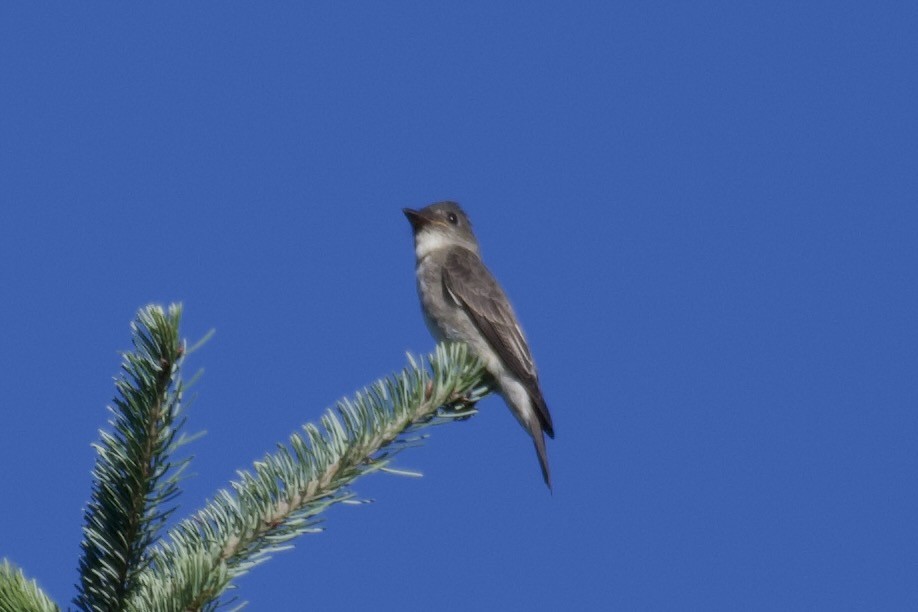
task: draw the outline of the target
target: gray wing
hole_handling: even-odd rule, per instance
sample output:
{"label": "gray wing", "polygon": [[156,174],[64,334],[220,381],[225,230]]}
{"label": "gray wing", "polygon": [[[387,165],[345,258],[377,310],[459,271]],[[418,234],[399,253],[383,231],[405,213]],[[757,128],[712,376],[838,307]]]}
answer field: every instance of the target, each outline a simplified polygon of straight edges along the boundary
{"label": "gray wing", "polygon": [[542,428],[550,437],[554,437],[552,419],[541,391],[535,366],[529,347],[507,298],[500,286],[477,255],[464,249],[455,249],[448,256],[444,264],[443,275],[444,288],[450,297],[463,308],[506,366],[522,383],[536,408]]}

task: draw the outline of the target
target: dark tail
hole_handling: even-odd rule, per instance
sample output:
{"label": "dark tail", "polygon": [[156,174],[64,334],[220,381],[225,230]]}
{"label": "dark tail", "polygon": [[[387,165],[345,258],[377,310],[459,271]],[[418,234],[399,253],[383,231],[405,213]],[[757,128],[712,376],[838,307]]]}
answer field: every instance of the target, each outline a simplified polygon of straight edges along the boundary
{"label": "dark tail", "polygon": [[532,436],[539,461],[543,478],[550,491],[552,491],[551,476],[545,443],[544,433],[540,422],[535,418],[529,427],[531,436]]}

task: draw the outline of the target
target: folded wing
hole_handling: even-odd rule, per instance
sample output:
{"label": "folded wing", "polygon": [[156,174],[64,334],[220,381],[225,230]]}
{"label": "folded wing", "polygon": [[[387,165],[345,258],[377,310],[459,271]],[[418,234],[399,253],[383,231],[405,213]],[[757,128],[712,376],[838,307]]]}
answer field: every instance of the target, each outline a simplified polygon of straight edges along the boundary
{"label": "folded wing", "polygon": [[453,300],[464,309],[504,364],[518,379],[523,385],[535,406],[542,430],[550,436],[555,437],[551,416],[541,391],[535,366],[529,347],[508,300],[500,286],[478,256],[464,249],[455,249],[446,259],[443,275],[444,289]]}

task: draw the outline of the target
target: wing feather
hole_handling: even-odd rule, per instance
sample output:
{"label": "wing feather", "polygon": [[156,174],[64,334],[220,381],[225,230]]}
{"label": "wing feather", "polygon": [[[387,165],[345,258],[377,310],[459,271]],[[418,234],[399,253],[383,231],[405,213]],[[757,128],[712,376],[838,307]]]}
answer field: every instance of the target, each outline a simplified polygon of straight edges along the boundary
{"label": "wing feather", "polygon": [[443,275],[444,289],[453,300],[463,308],[505,365],[522,383],[535,406],[542,428],[550,437],[554,437],[552,419],[541,391],[534,362],[527,342],[505,293],[477,255],[464,249],[456,249],[446,258]]}

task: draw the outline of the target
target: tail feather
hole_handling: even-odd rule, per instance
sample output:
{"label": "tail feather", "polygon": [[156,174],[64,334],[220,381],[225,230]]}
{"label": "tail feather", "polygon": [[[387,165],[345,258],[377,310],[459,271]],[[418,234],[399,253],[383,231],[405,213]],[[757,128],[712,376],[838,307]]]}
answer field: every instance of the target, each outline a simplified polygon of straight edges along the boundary
{"label": "tail feather", "polygon": [[540,421],[542,430],[551,438],[554,439],[554,430],[551,415],[540,389],[536,388],[536,393],[528,393],[536,410],[536,413]]}
{"label": "tail feather", "polygon": [[533,439],[539,462],[543,478],[550,491],[552,491],[551,475],[548,461],[544,435],[541,424],[537,421],[530,425],[530,433]]}
{"label": "tail feather", "polygon": [[539,394],[537,404],[521,383],[510,375],[505,374],[496,376],[500,393],[503,397],[511,411],[518,421],[533,439],[544,481],[551,491],[551,477],[545,441],[545,433],[553,437],[554,433],[547,407]]}

